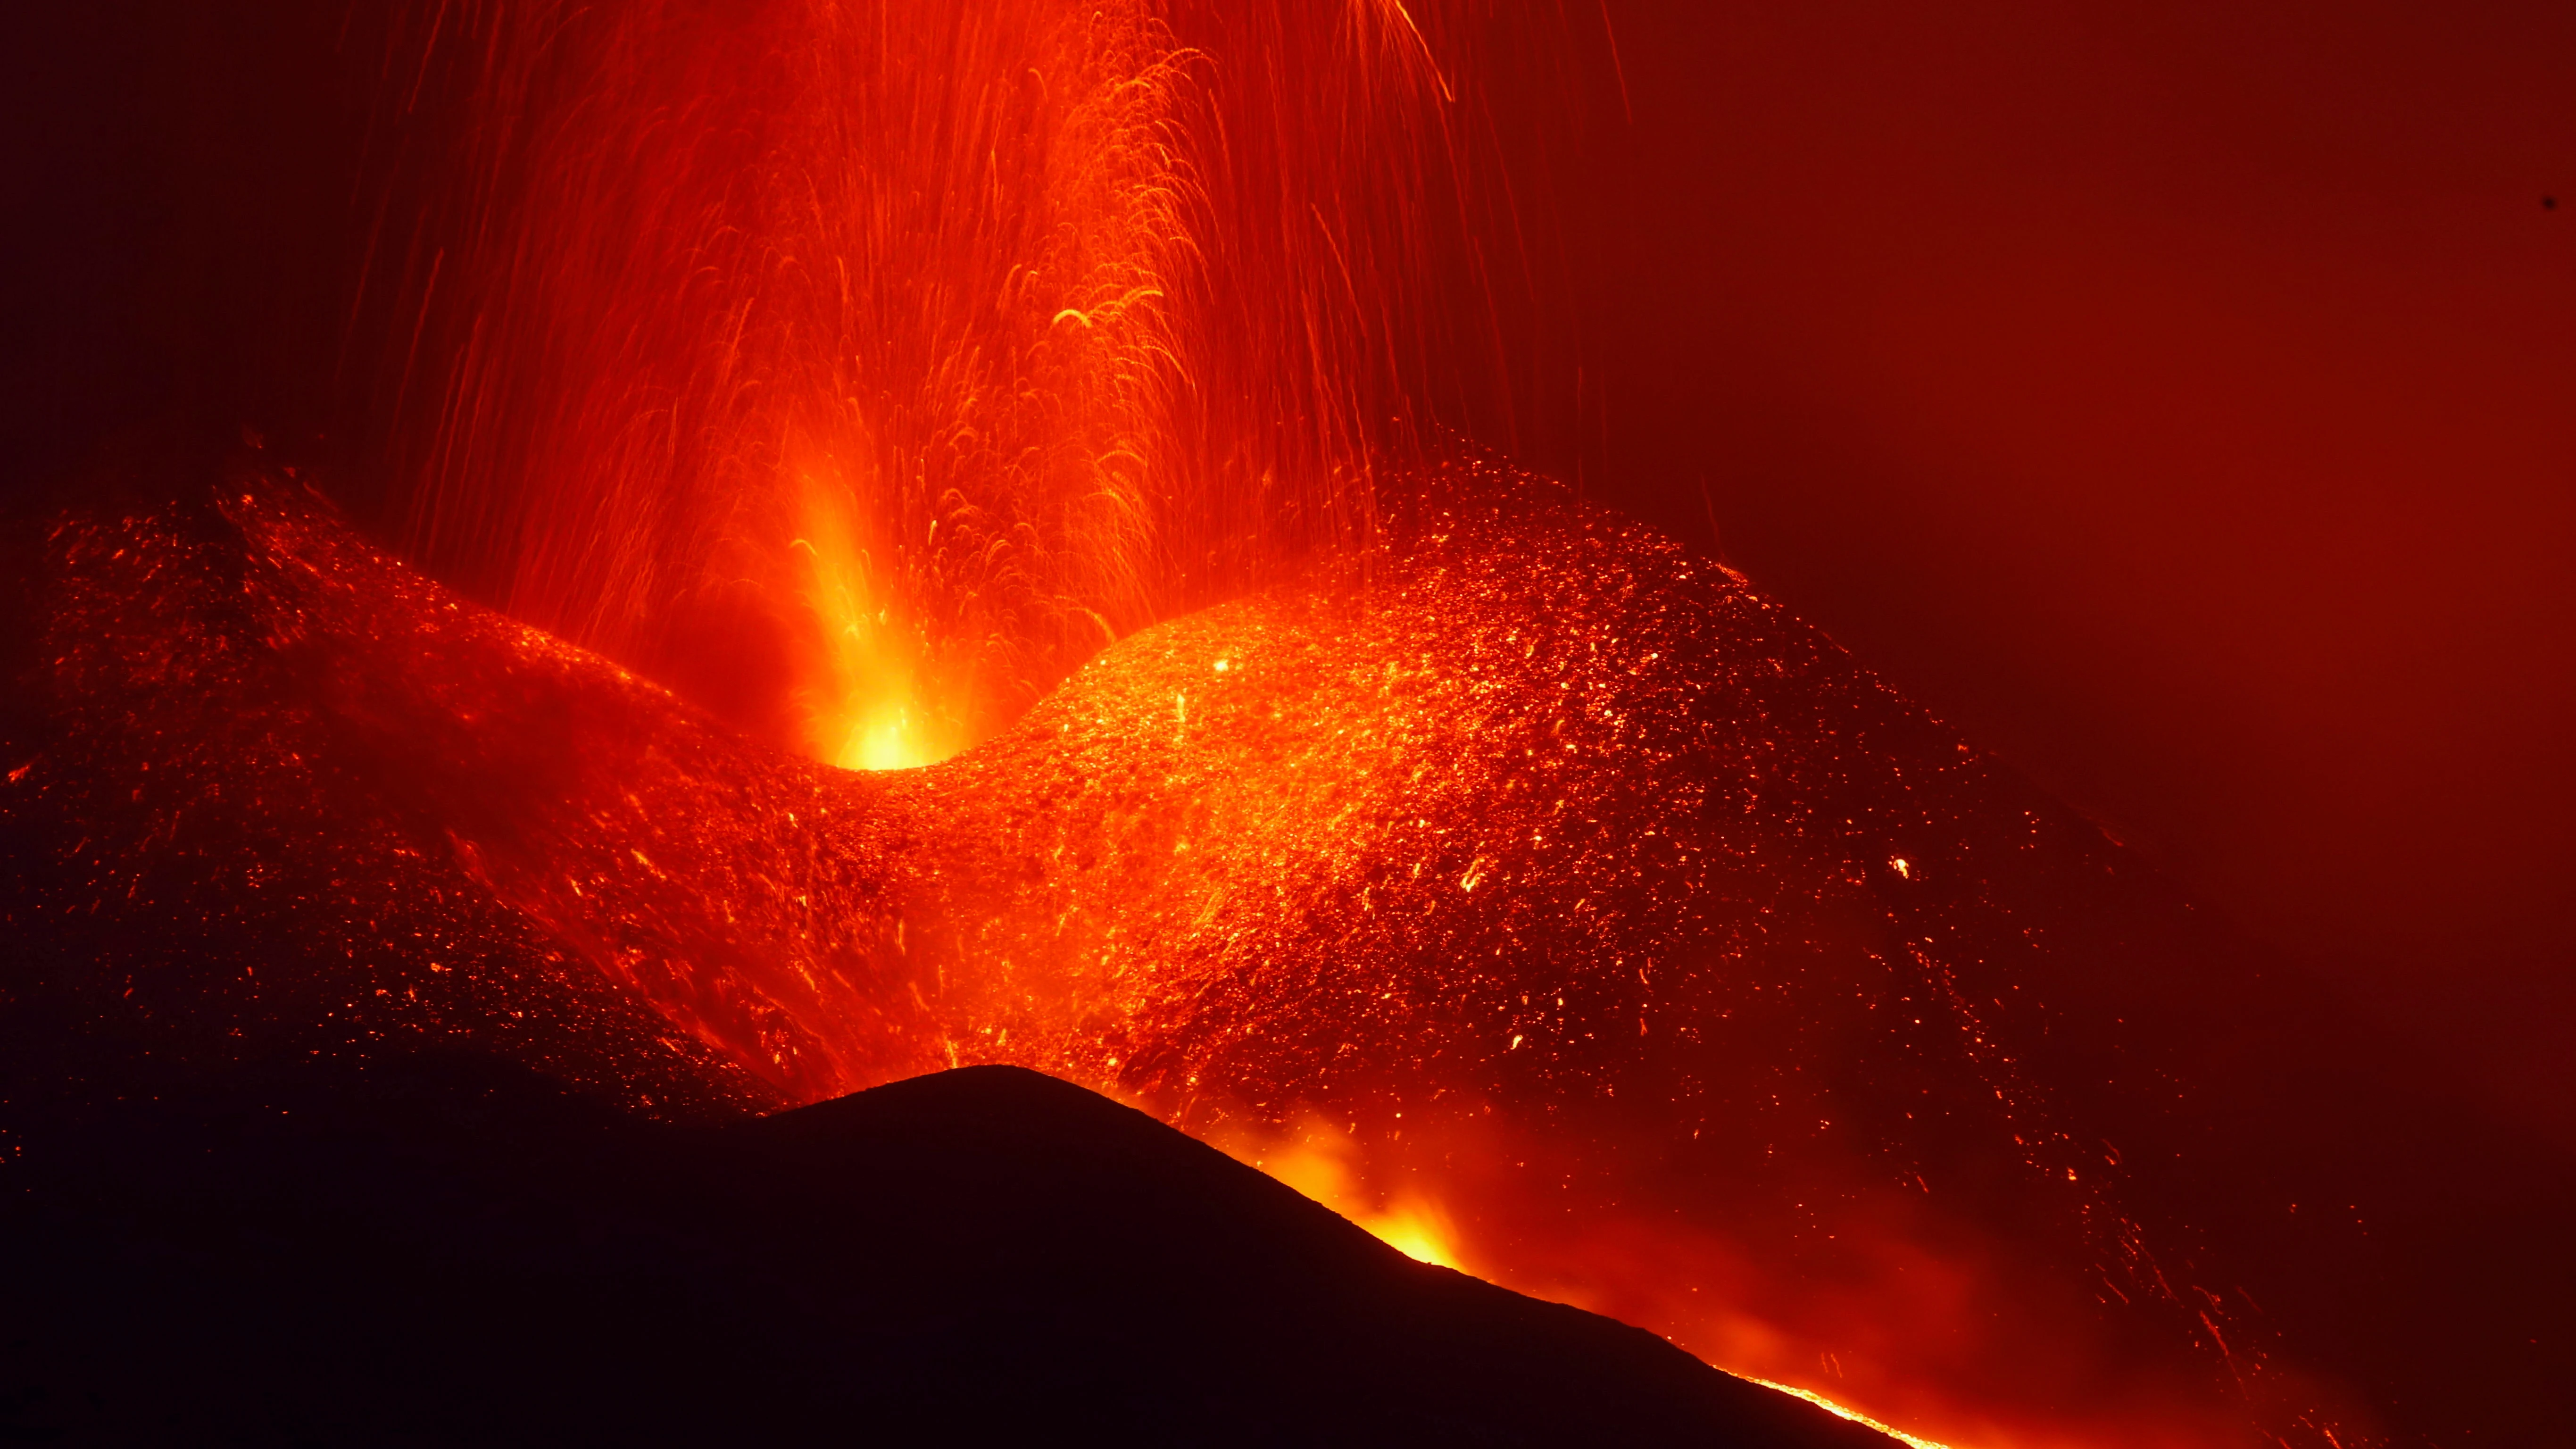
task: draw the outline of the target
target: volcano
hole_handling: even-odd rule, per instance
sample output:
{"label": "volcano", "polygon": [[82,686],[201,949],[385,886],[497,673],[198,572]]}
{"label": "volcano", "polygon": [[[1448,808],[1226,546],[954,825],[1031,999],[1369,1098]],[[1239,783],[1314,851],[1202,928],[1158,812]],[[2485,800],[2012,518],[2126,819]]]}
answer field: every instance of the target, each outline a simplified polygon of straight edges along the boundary
{"label": "volcano", "polygon": [[[2357,1015],[2380,968],[2455,973],[2467,1004],[2554,973],[2550,598],[2417,546],[2473,478],[2526,569],[2559,504],[2550,388],[2564,231],[2529,231],[2555,83],[2497,60],[2555,54],[2545,25],[2388,24],[2385,75],[2310,26],[2179,15],[1902,17],[1470,0],[640,0],[113,2],[31,13],[13,72],[0,527],[0,1427],[68,1441],[731,1438],[874,1425],[896,1438],[1858,1442],[1796,1396],[1948,1449],[2439,1448],[2566,1439],[2576,1173],[2549,1116]],[[2420,221],[2444,236],[2393,294],[2349,268]],[[2090,600],[2141,631],[2013,630],[2008,613]],[[2143,854],[2016,774],[1990,743],[2145,834]],[[2426,49],[2482,58],[2390,123]],[[2047,636],[2064,651],[1995,695],[1977,671]],[[2268,935],[2258,945],[2146,865],[2152,854]],[[2483,698],[2510,718],[2384,751]],[[2501,805],[2380,811],[2482,780]],[[2087,772],[2169,733],[2145,776]],[[2261,877],[2335,918],[2261,906]],[[1781,601],[1843,631],[1892,687]],[[2225,176],[2264,205],[2203,210]]]}
{"label": "volcano", "polygon": [[[856,774],[766,748],[610,662],[463,601],[367,544],[309,489],[253,452],[171,502],[75,508],[55,519],[28,577],[33,685],[10,724],[11,1106],[31,1154],[121,1102],[203,1099],[208,1075],[288,1064],[362,1083],[427,1053],[473,1052],[595,1116],[682,1132],[798,1106],[778,1123],[848,1121],[946,1088],[867,1089],[954,1068],[1028,1068],[1111,1095],[1312,1190],[1413,1253],[1658,1330],[1708,1360],[1767,1381],[1829,1385],[1878,1416],[1961,1438],[2075,1431],[2095,1443],[2221,1442],[2255,1424],[2349,1435],[2375,1412],[2319,1327],[2367,1296],[2376,1245],[2353,1213],[2271,1210],[2320,1175],[2287,1141],[2330,1114],[2250,1115],[2241,1104],[2369,1091],[2360,1078],[2229,1046],[2309,1008],[2099,831],[2016,780],[1730,571],[1525,473],[1477,463],[1427,477],[1364,571],[1287,584],[1122,640],[997,739],[936,767]],[[869,1181],[929,1220],[948,1212],[911,1160]],[[827,1259],[857,1265],[910,1233],[858,1228]],[[222,1150],[328,1157],[320,1138],[246,1148],[231,1125]],[[1644,1350],[1601,1349],[1629,1372],[1675,1376]],[[653,1157],[643,1125],[599,1129]],[[352,1092],[301,1087],[308,1116]]]}

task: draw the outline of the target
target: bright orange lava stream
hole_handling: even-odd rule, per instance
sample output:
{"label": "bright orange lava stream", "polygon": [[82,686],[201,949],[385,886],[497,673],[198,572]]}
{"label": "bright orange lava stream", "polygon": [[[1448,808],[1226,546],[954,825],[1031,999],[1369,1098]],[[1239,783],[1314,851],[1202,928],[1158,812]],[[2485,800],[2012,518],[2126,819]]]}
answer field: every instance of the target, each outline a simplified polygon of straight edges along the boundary
{"label": "bright orange lava stream", "polygon": [[1911,1434],[1852,1409],[1812,1390],[1756,1378],[1752,1381],[1811,1402],[1841,1417],[1870,1427],[1916,1449],[1955,1449],[1950,1445]]}

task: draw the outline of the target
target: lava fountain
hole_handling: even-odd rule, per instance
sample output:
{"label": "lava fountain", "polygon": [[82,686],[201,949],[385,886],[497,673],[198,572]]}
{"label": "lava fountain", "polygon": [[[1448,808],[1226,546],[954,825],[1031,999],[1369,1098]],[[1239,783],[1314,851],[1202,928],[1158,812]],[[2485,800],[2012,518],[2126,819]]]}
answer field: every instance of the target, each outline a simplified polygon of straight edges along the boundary
{"label": "lava fountain", "polygon": [[389,41],[388,75],[441,73],[460,113],[451,139],[409,115],[414,91],[388,85],[387,184],[422,220],[373,238],[368,296],[394,342],[385,383],[415,554],[516,614],[667,680],[773,741],[843,766],[917,765],[993,732],[1099,647],[1173,612],[1245,589],[1284,561],[1367,545],[1379,460],[1404,444],[1421,349],[1428,195],[1459,179],[1428,39],[1402,5],[1264,7],[784,0],[747,7],[658,2],[609,10],[540,5],[425,13]]}
{"label": "lava fountain", "polygon": [[1472,363],[1507,311],[1475,136],[1474,43],[1502,23],[1477,6],[774,0],[750,6],[439,5],[385,40],[376,215],[352,338],[385,340],[374,413],[415,574],[254,458],[200,503],[63,519],[48,554],[42,745],[9,776],[8,805],[61,1011],[137,1022],[174,1059],[469,1040],[657,1113],[758,1111],[964,1063],[1021,1063],[1118,1095],[1315,1191],[1414,1252],[1656,1328],[1715,1362],[1960,1444],[2356,1442],[2346,1396],[2281,1349],[2169,1163],[2204,1129],[2187,1042],[2231,1005],[2218,941],[2095,830],[2019,784],[1728,570],[1440,436],[1433,420],[1508,407],[1498,371]]}

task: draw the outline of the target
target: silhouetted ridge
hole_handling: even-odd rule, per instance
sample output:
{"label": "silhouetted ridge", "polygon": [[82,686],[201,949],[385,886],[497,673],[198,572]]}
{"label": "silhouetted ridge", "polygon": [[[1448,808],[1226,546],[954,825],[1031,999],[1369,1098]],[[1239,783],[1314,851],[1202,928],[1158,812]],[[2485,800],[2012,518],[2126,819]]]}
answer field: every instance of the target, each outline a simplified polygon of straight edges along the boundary
{"label": "silhouetted ridge", "polygon": [[815,1435],[866,1443],[1471,1444],[1868,1445],[1887,1441],[1800,1402],[1716,1372],[1648,1333],[1407,1259],[1316,1203],[1141,1114],[1063,1082],[1007,1066],[944,1072],[750,1123],[684,1128],[617,1113],[494,1058],[431,1056],[236,1070],[166,1098],[18,1125],[22,1145],[0,1243],[0,1305],[17,1326],[0,1392],[0,1437],[59,1443],[707,1443]]}

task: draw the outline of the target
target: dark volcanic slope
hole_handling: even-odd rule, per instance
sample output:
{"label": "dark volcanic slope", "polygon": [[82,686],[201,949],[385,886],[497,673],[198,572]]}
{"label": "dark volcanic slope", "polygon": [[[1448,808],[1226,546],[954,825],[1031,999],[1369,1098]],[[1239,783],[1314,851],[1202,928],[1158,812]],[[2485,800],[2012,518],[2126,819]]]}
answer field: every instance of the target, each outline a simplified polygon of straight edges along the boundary
{"label": "dark volcanic slope", "polygon": [[418,1444],[1006,1443],[1511,1445],[1622,1444],[1857,1449],[1890,1441],[1798,1401],[1717,1373],[1650,1334],[1407,1259],[1314,1203],[1131,1109],[1019,1068],[978,1068],[926,1077],[747,1124],[691,1130],[602,1110],[493,1059],[426,1057],[402,1063],[235,1074],[218,1086],[31,1134],[0,1220],[0,1316],[12,1326],[0,1386],[0,1436],[12,1442]]}

